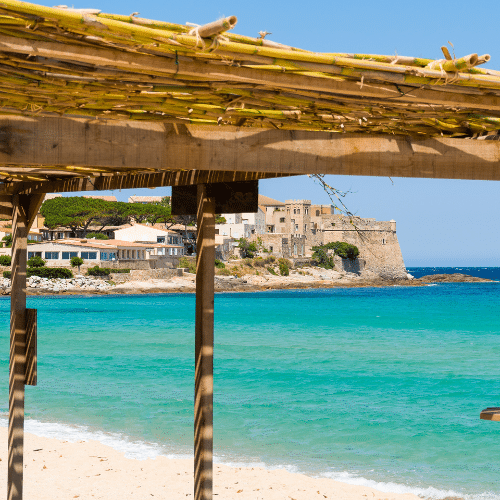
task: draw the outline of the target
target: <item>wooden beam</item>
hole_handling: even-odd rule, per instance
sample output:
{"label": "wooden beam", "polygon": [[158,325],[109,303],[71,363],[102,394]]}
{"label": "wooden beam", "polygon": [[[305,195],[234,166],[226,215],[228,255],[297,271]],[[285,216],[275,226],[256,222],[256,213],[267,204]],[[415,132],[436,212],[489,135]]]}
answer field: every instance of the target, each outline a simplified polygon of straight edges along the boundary
{"label": "wooden beam", "polygon": [[13,222],[11,310],[10,345],[9,401],[8,457],[8,485],[7,500],[22,500],[23,494],[23,464],[24,442],[24,404],[25,382],[26,334],[26,275],[27,253],[27,236],[28,232],[27,221],[24,215],[26,209],[21,204],[20,197],[16,194],[13,198]]}
{"label": "wooden beam", "polygon": [[41,193],[94,191],[128,189],[149,188],[167,186],[181,186],[196,185],[200,183],[229,183],[289,176],[287,174],[252,172],[206,171],[193,170],[191,171],[163,172],[151,174],[141,174],[119,175],[100,177],[76,178],[43,182],[19,182],[0,188],[0,192],[34,194]]}
{"label": "wooden beam", "polygon": [[274,88],[302,89],[342,95],[386,99],[394,99],[401,103],[405,102],[429,105],[444,105],[450,107],[467,107],[476,110],[500,110],[500,97],[486,92],[482,95],[472,95],[452,93],[449,89],[443,90],[438,87],[431,88],[420,86],[404,86],[405,92],[401,92],[397,84],[375,83],[359,81],[312,77],[305,75],[287,75],[286,73],[234,66],[227,64],[209,65],[199,61],[183,59],[176,61],[175,57],[166,53],[164,58],[145,54],[121,52],[118,58],[116,51],[111,49],[63,44],[57,42],[43,41],[7,36],[3,33],[0,43],[0,51],[4,52],[38,56],[71,62],[79,62],[134,72],[168,76],[180,79],[184,76],[195,77],[202,75],[212,81],[245,83],[255,85],[265,85]]}
{"label": "wooden beam", "polygon": [[215,198],[208,197],[206,184],[199,184],[197,196],[198,201],[197,224],[198,229],[197,242],[196,299],[195,352],[195,417],[194,440],[194,500],[212,500],[213,488],[213,361],[214,339],[214,297],[215,241]]}
{"label": "wooden beam", "polygon": [[[154,169],[161,173],[131,177],[128,184],[125,177],[99,177],[95,188],[87,179],[59,181],[57,191],[68,191],[128,188],[205,182],[200,171],[238,172],[245,178],[231,180],[252,180],[244,176],[249,172],[285,175],[298,175],[312,173],[376,176],[500,180],[500,141],[478,141],[466,139],[434,138],[423,139],[400,136],[373,135],[246,128],[97,120],[55,117],[12,117],[0,117],[0,161],[0,165],[73,165],[85,167],[104,167],[120,169]],[[19,183],[22,192],[51,192],[49,186],[41,182]],[[4,189],[4,193],[14,192]]]}

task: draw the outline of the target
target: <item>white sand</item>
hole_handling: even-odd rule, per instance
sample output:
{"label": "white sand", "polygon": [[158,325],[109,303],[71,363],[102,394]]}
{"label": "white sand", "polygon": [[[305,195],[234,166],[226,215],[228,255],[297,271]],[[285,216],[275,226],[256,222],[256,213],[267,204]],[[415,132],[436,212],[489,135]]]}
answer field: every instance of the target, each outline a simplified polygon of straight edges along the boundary
{"label": "white sand", "polygon": [[[177,500],[193,498],[193,459],[174,460],[163,457],[144,460],[128,459],[121,453],[96,441],[79,442],[73,443],[26,434],[25,443],[24,498],[41,500],[92,499],[148,500],[157,499]],[[227,500],[321,500],[325,498],[340,500],[380,500],[384,499],[405,500],[418,500],[417,495],[382,493],[370,488],[345,484],[329,479],[317,479],[280,470],[268,470],[257,468],[234,468],[222,465],[214,465],[214,499]],[[0,437],[0,491],[6,492],[7,470],[7,430],[1,427]]]}

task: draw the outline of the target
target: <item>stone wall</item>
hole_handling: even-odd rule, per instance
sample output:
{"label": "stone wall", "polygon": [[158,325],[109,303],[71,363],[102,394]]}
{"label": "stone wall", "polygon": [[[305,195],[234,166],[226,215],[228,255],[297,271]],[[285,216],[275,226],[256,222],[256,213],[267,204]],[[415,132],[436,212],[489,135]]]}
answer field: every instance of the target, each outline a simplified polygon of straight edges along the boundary
{"label": "stone wall", "polygon": [[[357,246],[360,251],[357,261],[359,261],[358,267],[362,270],[372,271],[381,277],[391,279],[406,278],[407,273],[396,233],[396,221],[377,221],[373,219],[364,219],[357,217],[348,217],[340,215],[332,215],[325,218],[322,230],[324,242],[343,241]],[[339,259],[339,268],[346,270],[354,265],[347,259]]]}
{"label": "stone wall", "polygon": [[182,277],[184,270],[180,268],[177,269],[166,268],[162,269],[136,270],[133,270],[129,273],[110,273],[110,279],[118,284],[133,281],[145,281],[151,279],[169,279],[173,277]]}
{"label": "stone wall", "polygon": [[275,233],[265,233],[267,234],[255,235],[249,240],[251,241],[257,242],[258,237],[262,242],[262,246],[274,256],[288,258],[300,257],[304,256],[306,243],[306,236],[297,234]]}

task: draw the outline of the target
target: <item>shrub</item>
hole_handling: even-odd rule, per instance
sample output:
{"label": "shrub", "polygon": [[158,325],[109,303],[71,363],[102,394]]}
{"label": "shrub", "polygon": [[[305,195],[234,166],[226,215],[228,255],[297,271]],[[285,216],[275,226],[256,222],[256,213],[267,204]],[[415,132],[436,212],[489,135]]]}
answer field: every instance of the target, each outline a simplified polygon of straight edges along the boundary
{"label": "shrub", "polygon": [[196,272],[196,264],[194,260],[195,259],[189,259],[186,257],[181,257],[179,261],[179,268],[188,268],[188,272],[195,274]]}
{"label": "shrub", "polygon": [[244,264],[250,267],[253,267],[253,260],[251,258],[247,258],[245,259],[244,260]]}
{"label": "shrub", "polygon": [[46,263],[46,261],[39,256],[34,255],[36,256],[31,257],[27,262],[28,266],[33,268],[44,267]]}
{"label": "shrub", "polygon": [[255,267],[265,267],[266,263],[264,259],[261,257],[257,257],[254,261],[253,263]]}
{"label": "shrub", "polygon": [[100,240],[108,240],[109,238],[108,236],[102,233],[96,232],[91,232],[86,234],[86,238],[90,239],[94,238]]}
{"label": "shrub", "polygon": [[215,259],[215,267],[220,269],[224,269],[226,267],[224,263],[218,259]]}
{"label": "shrub", "polygon": [[269,266],[270,267],[267,267],[268,272],[273,275],[277,276],[277,274],[275,270],[273,269],[275,268],[273,268]]}
{"label": "shrub", "polygon": [[110,271],[110,273],[130,273],[130,269],[126,268],[124,269],[106,268],[102,268]]}
{"label": "shrub", "polygon": [[269,256],[264,259],[264,263],[266,264],[270,264],[275,262],[276,261],[276,257],[271,255],[272,256]]}
{"label": "shrub", "polygon": [[228,276],[232,275],[232,271],[225,267],[223,268],[218,268],[216,273],[218,274],[216,275]]}
{"label": "shrub", "polygon": [[35,267],[31,267],[27,269],[27,277],[33,276],[37,276],[50,279],[55,279],[59,278],[64,279],[69,279],[73,277],[73,273],[69,269],[63,268],[36,267]]}
{"label": "shrub", "polygon": [[110,273],[110,269],[104,268],[100,268],[97,264],[96,266],[89,268],[87,272],[87,275],[94,276],[108,276]]}
{"label": "shrub", "polygon": [[3,273],[3,277],[9,279],[11,279],[11,271],[4,271]]}
{"label": "shrub", "polygon": [[286,260],[288,259],[280,258],[278,261],[279,270],[281,275],[284,276],[288,276],[289,274],[289,265],[288,265],[290,261]]}
{"label": "shrub", "polygon": [[11,264],[11,256],[7,255],[4,255],[0,256],[0,265],[5,266],[10,266]]}
{"label": "shrub", "polygon": [[80,272],[80,266],[84,263],[83,259],[77,256],[75,256],[70,259],[70,263],[72,267],[78,267],[78,271]]}
{"label": "shrub", "polygon": [[12,235],[10,234],[8,234],[2,238],[2,241],[4,241],[6,247],[11,247],[12,245]]}

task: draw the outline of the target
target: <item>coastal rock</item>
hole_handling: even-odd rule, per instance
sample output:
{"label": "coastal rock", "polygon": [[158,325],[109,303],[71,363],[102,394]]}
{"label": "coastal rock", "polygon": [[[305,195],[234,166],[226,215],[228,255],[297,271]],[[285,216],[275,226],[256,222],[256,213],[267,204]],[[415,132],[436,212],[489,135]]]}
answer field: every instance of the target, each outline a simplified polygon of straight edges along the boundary
{"label": "coastal rock", "polygon": [[437,283],[444,282],[442,283],[450,282],[448,283],[467,282],[492,282],[493,280],[482,278],[472,276],[458,273],[452,274],[439,274],[424,276],[415,280],[424,283]]}

